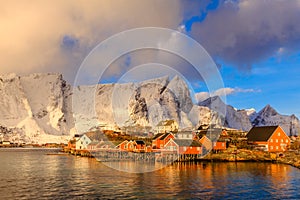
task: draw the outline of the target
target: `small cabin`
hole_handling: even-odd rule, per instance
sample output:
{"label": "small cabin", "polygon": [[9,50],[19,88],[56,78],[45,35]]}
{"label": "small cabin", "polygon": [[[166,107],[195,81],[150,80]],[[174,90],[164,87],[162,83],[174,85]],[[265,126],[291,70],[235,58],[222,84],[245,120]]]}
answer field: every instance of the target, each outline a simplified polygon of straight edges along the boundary
{"label": "small cabin", "polygon": [[261,127],[254,127],[250,130],[246,136],[248,141],[248,144],[253,146],[254,148],[270,152],[282,152],[287,150],[290,145],[290,139],[284,131],[280,126],[263,126]]}
{"label": "small cabin", "polygon": [[177,122],[174,120],[164,120],[166,121],[162,121],[157,124],[157,133],[162,133],[173,132],[177,132],[179,127]]}
{"label": "small cabin", "polygon": [[175,152],[178,154],[182,155],[185,154],[202,154],[202,146],[198,141],[190,139],[170,139],[167,143],[164,148],[166,151]]}
{"label": "small cabin", "polygon": [[171,139],[173,139],[176,137],[171,133],[160,133],[156,135],[155,135],[153,139],[152,140],[152,148],[157,149],[162,149],[167,142]]}

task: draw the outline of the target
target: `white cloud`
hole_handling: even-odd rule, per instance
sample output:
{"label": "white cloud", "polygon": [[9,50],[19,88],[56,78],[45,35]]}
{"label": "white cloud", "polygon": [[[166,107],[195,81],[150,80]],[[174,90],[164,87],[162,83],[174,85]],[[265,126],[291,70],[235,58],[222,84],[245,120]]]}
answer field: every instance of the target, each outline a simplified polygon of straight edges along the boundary
{"label": "white cloud", "polygon": [[[1,54],[0,65],[0,74],[14,72],[20,74],[36,72],[58,72],[63,73],[69,81],[72,81],[80,64],[88,53],[93,48],[100,42],[114,34],[132,28],[150,26],[177,28],[179,20],[181,21],[181,13],[179,0],[174,1],[146,0],[142,1],[138,0],[114,0],[110,1],[106,0],[92,0],[88,2],[82,0],[46,1],[2,1],[0,9],[0,22],[1,26],[0,49]],[[76,45],[72,46],[74,41],[76,41]],[[68,36],[65,41],[64,36]]]}
{"label": "white cloud", "polygon": [[208,98],[211,97],[215,96],[219,96],[221,97],[238,93],[254,93],[261,92],[261,90],[250,89],[234,88],[227,87],[225,88],[221,88],[211,93],[205,92],[196,93],[195,96],[196,100],[199,102],[203,101]]}

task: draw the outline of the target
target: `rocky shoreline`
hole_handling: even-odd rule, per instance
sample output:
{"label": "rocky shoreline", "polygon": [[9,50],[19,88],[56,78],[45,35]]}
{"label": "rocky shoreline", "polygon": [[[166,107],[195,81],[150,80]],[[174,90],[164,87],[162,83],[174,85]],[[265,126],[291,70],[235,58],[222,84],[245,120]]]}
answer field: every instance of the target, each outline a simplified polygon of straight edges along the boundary
{"label": "rocky shoreline", "polygon": [[260,151],[243,149],[233,150],[228,149],[228,150],[222,152],[214,153],[212,152],[200,160],[204,161],[208,161],[225,162],[270,162],[286,164],[293,166],[299,169],[300,169],[300,154],[298,151],[279,153],[272,153]]}

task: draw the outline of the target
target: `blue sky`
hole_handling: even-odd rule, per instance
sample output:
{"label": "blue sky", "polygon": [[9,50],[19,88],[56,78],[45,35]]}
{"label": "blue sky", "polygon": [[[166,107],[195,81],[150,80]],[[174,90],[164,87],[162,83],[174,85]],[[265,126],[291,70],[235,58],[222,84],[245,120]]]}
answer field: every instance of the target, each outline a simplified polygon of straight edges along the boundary
{"label": "blue sky", "polygon": [[289,114],[293,113],[300,117],[299,101],[300,99],[300,53],[295,55],[285,56],[281,58],[272,57],[253,65],[250,71],[242,71],[232,66],[224,64],[220,70],[226,87],[237,88],[235,87],[244,88],[250,88],[254,90],[253,92],[238,93],[227,96],[227,102],[232,105],[238,108],[247,108],[252,107],[259,110],[267,104],[269,104],[275,108],[279,112],[285,114]]}

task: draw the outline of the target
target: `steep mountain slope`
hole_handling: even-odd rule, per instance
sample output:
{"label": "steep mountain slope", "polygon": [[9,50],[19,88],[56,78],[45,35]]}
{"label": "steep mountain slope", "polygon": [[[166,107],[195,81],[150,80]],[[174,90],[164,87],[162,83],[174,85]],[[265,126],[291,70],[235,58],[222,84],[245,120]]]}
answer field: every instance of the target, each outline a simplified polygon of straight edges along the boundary
{"label": "steep mountain slope", "polygon": [[222,101],[220,97],[216,96],[207,99],[201,102],[199,102],[199,106],[202,106],[207,107],[219,113],[224,113],[225,115],[223,123],[225,127],[233,128],[241,130],[248,131],[250,130],[252,126],[246,111],[244,110],[237,110],[232,107],[233,106],[227,105]]}
{"label": "steep mountain slope", "polygon": [[276,110],[269,105],[267,105],[267,106],[257,113],[255,117],[252,121],[253,126],[265,126],[280,125],[288,135],[296,135],[300,129],[300,125],[299,120],[295,115],[288,116],[279,114]]}
{"label": "steep mountain slope", "polygon": [[77,86],[73,88],[63,80],[61,74],[33,74],[25,76],[19,76],[12,74],[0,76],[0,139],[4,138],[16,142],[36,142],[40,143],[65,141],[75,133],[82,133],[94,127],[101,127],[110,128],[140,126],[155,128],[158,123],[163,120],[172,119],[178,122],[180,129],[193,128],[205,124],[213,124],[219,127],[226,126],[232,128],[248,131],[252,125],[281,125],[287,133],[297,134],[299,127],[299,120],[295,115],[287,116],[278,114],[272,107],[267,106],[258,113],[253,110],[237,110],[231,106],[226,104],[218,97],[209,98],[197,105],[193,104],[189,89],[184,80],[177,76],[171,80],[167,77],[156,78],[138,83],[112,84],[105,84],[82,86]]}
{"label": "steep mountain slope", "polygon": [[70,89],[66,84],[61,75],[57,74],[34,74],[21,77],[14,74],[3,76],[0,77],[0,93],[2,97],[0,100],[0,110],[2,114],[0,117],[0,125],[9,129],[13,129],[20,134],[19,137],[15,137],[15,140],[37,142],[43,140],[44,136],[53,135],[69,135],[72,124],[72,120],[69,111],[64,108],[66,108],[67,94]]}

